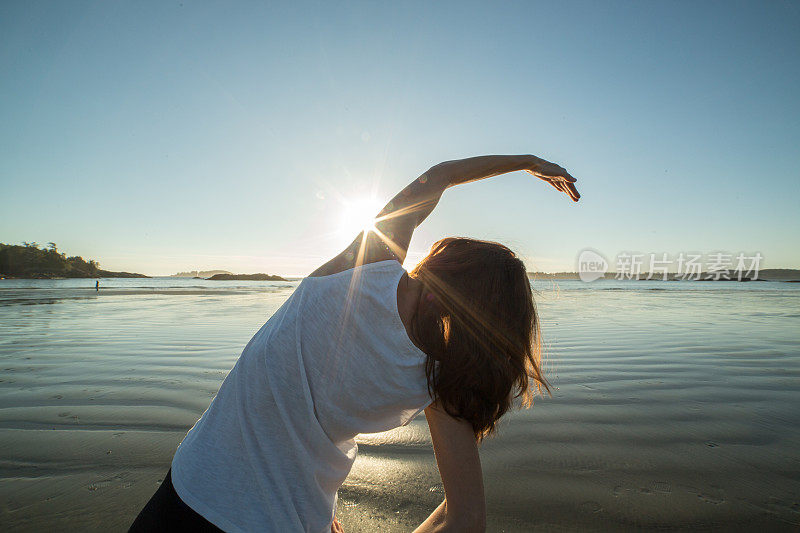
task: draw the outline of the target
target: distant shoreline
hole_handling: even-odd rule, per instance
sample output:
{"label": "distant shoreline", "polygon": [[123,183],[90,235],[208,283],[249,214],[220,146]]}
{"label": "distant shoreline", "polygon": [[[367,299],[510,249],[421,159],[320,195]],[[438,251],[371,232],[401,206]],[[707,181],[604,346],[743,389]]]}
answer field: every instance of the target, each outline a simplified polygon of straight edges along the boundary
{"label": "distant shoreline", "polygon": [[97,275],[73,275],[75,276],[46,273],[39,273],[23,276],[17,276],[0,274],[0,279],[13,279],[17,280],[46,279],[54,280],[63,279],[87,279],[110,278],[150,278],[152,277],[143,274],[126,272],[98,271]]}
{"label": "distant shoreline", "polygon": [[85,261],[81,256],[69,256],[58,250],[56,243],[50,241],[45,249],[35,242],[24,242],[22,246],[0,243],[0,278],[5,279],[94,279],[103,277],[108,278],[147,278],[151,276],[135,273],[110,271],[99,268],[99,263],[94,260]]}
{"label": "distant shoreline", "polygon": [[[58,250],[56,243],[50,241],[44,249],[37,242],[25,242],[21,245],[0,244],[0,279],[86,279],[109,278],[151,278],[152,276],[131,272],[102,270],[96,260],[85,260],[79,256],[70,256]],[[737,271],[731,270],[712,273],[704,272],[694,275],[683,277],[674,272],[668,272],[665,280],[663,272],[653,273],[641,272],[634,277],[628,271],[621,276],[616,272],[597,273],[596,279],[623,281],[735,281],[739,282],[760,281],[775,281],[800,282],[800,269],[759,269],[757,277],[745,276],[737,280]],[[278,281],[290,281],[282,276],[262,273],[250,274],[237,274],[224,270],[194,270],[163,277],[202,279],[216,281],[227,280]],[[538,280],[581,280],[579,272],[565,272],[528,272],[528,276]],[[721,277],[722,272],[727,273],[727,277]]]}
{"label": "distant shoreline", "polygon": [[277,275],[271,275],[263,273],[258,273],[254,274],[217,274],[205,279],[212,281],[244,280],[255,281],[279,281],[288,282],[289,280]]}

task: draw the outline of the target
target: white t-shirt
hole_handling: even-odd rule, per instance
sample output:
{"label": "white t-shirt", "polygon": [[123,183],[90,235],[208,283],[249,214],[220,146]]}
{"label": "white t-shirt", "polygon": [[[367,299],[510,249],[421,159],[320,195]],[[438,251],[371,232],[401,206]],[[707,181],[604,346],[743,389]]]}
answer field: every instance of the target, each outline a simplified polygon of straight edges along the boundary
{"label": "white t-shirt", "polygon": [[424,369],[426,355],[410,341],[397,309],[397,288],[404,271],[399,261],[385,260],[323,277],[305,278],[290,297],[249,342],[211,404],[180,444],[172,463],[172,483],[183,501],[212,523],[226,531],[330,532],[337,492],[350,470],[357,452],[355,434],[384,431],[408,423],[430,403]]}

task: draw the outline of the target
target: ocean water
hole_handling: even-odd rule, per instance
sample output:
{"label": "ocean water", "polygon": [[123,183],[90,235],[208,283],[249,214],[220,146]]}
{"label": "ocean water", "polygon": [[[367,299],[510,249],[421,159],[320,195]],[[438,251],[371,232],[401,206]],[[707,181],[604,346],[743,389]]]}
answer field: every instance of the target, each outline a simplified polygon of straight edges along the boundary
{"label": "ocean water", "polygon": [[[800,285],[776,282],[727,283],[602,280],[588,284],[577,281],[534,281],[545,346],[545,369],[554,387],[552,397],[538,397],[532,409],[511,413],[501,423],[499,434],[481,446],[490,531],[651,530],[685,527],[725,530],[798,530],[800,511]],[[247,341],[293,291],[298,282],[211,281],[171,278],[103,280],[97,293],[92,280],[0,280],[0,524],[4,530],[78,529],[124,530],[158,485],[181,438],[208,405]],[[346,531],[409,530],[422,521],[444,497],[423,416],[405,428],[359,438],[359,458],[340,493],[338,513]]]}

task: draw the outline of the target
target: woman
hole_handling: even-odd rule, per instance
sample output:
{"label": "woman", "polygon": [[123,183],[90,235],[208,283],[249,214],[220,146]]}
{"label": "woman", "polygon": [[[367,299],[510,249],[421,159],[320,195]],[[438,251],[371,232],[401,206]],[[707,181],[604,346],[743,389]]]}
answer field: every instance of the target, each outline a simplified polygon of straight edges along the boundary
{"label": "woman", "polygon": [[532,391],[529,382],[549,390],[539,364],[539,325],[524,264],[505,245],[462,238],[440,240],[409,275],[402,267],[414,229],[430,214],[448,187],[514,171],[527,171],[578,201],[575,179],[561,167],[531,155],[514,156],[484,156],[437,164],[407,186],[380,211],[373,229],[360,234],[344,251],[303,280],[288,300],[252,338],[209,407],[180,444],[164,482],[133,523],[131,531],[199,530],[307,532],[342,531],[334,516],[336,495],[356,456],[355,434],[388,430],[406,424],[424,410],[445,492],[444,501],[416,531],[482,531],[485,526],[485,504],[477,442],[491,433],[516,396],[529,406]]}

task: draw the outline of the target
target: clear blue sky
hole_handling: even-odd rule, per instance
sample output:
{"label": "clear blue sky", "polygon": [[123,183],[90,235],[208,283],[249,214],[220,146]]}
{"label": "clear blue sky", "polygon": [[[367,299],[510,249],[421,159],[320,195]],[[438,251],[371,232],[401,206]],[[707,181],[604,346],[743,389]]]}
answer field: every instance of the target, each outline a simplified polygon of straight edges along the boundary
{"label": "clear blue sky", "polygon": [[450,233],[502,240],[526,257],[530,270],[573,270],[578,251],[590,246],[612,257],[619,252],[762,252],[765,267],[800,267],[800,149],[800,5],[796,2],[561,2],[479,3],[455,2],[311,4],[251,2],[6,2],[0,3],[0,242],[55,241],[66,253],[95,258],[106,268],[161,274],[193,269],[221,268],[236,271],[305,274],[336,253],[349,239],[336,233],[343,210],[341,200],[373,193],[384,201],[431,165],[444,160],[491,153],[532,153],[561,163],[576,176],[584,199],[578,204],[520,172],[451,190],[412,241],[413,261],[435,240]]}

